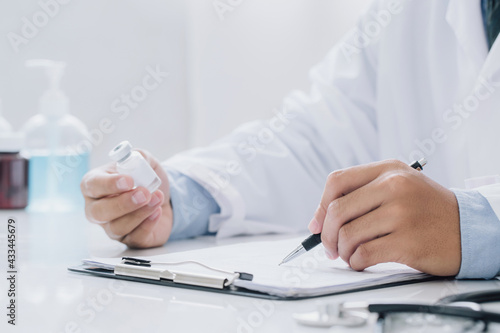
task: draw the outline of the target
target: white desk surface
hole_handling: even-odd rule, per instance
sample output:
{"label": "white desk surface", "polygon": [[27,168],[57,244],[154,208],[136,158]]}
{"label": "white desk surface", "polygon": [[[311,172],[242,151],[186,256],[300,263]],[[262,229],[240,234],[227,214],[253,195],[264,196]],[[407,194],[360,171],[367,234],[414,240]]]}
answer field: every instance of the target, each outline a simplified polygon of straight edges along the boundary
{"label": "white desk surface", "polygon": [[[316,332],[372,332],[374,327],[324,329],[310,328],[298,325],[292,318],[293,313],[315,310],[318,304],[348,300],[408,299],[429,302],[450,294],[496,288],[500,288],[500,281],[435,281],[300,301],[268,301],[244,297],[166,287],[87,276],[68,272],[66,267],[80,263],[81,258],[95,257],[146,256],[228,244],[236,242],[273,239],[279,239],[291,236],[277,236],[243,237],[219,241],[212,237],[172,242],[163,247],[145,250],[130,250],[122,244],[109,239],[99,226],[88,223],[82,214],[65,214],[51,215],[29,214],[23,211],[0,211],[0,266],[5,277],[7,271],[6,248],[7,219],[12,216],[17,222],[18,283],[17,312],[17,324],[15,328],[6,323],[7,287],[6,277],[0,280],[1,332],[223,332]],[[490,310],[500,311],[500,303],[484,306]],[[497,327],[493,325],[489,331],[497,331]]]}

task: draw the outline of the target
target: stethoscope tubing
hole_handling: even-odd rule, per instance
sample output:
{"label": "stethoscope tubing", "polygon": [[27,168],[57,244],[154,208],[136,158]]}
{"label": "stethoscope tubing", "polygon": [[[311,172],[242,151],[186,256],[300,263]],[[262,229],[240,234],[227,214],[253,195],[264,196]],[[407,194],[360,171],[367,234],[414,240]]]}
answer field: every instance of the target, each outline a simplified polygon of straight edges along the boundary
{"label": "stethoscope tubing", "polygon": [[473,302],[478,304],[490,302],[500,301],[500,290],[494,290],[490,290],[474,292],[464,293],[447,296],[441,299],[436,302],[437,305],[442,304],[447,304],[455,302]]}
{"label": "stethoscope tubing", "polygon": [[423,313],[439,315],[445,315],[489,322],[495,322],[500,323],[500,313],[497,313],[480,310],[475,310],[465,307],[446,305],[428,305],[418,304],[396,303],[385,304],[383,303],[373,303],[368,305],[368,311],[370,312],[379,314],[379,318],[383,318],[386,314],[401,313]]}

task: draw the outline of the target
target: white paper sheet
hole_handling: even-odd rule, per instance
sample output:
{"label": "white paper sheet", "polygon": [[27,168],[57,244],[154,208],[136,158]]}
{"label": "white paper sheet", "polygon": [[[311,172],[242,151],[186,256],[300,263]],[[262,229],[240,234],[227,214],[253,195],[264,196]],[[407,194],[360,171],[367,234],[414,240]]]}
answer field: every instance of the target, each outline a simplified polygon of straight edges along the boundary
{"label": "white paper sheet", "polygon": [[[234,285],[240,287],[284,297],[315,296],[392,283],[427,278],[427,275],[403,265],[394,263],[381,264],[367,269],[361,273],[351,269],[340,259],[333,261],[326,259],[322,245],[288,263],[278,266],[282,259],[302,241],[303,237],[285,240],[245,243],[169,254],[150,257],[140,257],[155,262],[176,262],[192,260],[220,269],[250,273],[254,275],[253,281],[235,280]],[[194,265],[171,266],[172,271],[189,272],[196,273],[204,270]],[[119,263],[119,259],[115,258],[111,259],[95,258],[90,260],[111,265]]]}

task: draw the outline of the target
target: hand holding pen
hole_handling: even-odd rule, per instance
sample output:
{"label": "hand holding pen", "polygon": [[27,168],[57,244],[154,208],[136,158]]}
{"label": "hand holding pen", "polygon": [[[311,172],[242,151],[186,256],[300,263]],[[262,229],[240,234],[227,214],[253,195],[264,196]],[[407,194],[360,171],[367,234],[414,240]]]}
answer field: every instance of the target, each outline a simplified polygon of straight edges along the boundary
{"label": "hand holding pen", "polygon": [[[398,262],[430,274],[446,276],[456,275],[460,267],[461,258],[460,225],[458,206],[454,193],[417,171],[418,165],[409,166],[397,160],[389,160],[349,168],[331,173],[328,177],[320,203],[309,225],[309,230],[314,234],[320,234],[328,258],[333,259],[340,257],[355,270],[361,270],[379,263],[388,262]],[[309,242],[317,241],[318,236],[314,236]]]}

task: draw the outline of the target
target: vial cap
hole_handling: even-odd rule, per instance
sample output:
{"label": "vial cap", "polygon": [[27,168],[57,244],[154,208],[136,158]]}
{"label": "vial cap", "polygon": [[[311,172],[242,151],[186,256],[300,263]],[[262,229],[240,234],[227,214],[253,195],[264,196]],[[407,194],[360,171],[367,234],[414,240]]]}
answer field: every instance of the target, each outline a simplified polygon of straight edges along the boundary
{"label": "vial cap", "polygon": [[119,161],[126,157],[131,153],[132,149],[132,148],[131,144],[127,141],[123,141],[110,151],[109,156],[112,160],[117,161]]}
{"label": "vial cap", "polygon": [[0,133],[0,153],[16,153],[21,151],[23,147],[24,143],[24,136],[22,133],[14,132],[9,132],[5,133]]}

